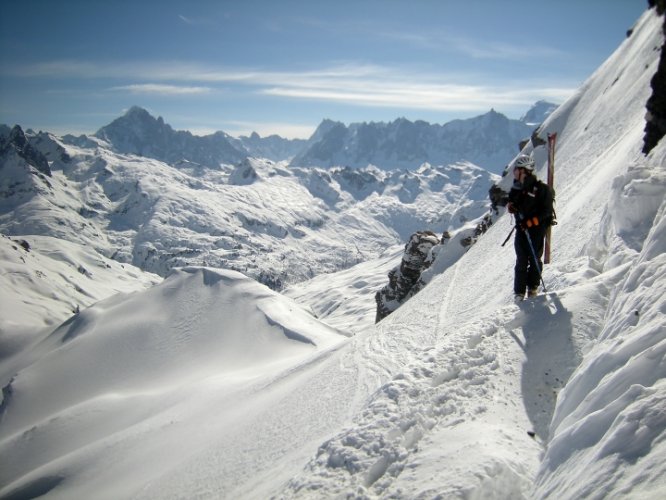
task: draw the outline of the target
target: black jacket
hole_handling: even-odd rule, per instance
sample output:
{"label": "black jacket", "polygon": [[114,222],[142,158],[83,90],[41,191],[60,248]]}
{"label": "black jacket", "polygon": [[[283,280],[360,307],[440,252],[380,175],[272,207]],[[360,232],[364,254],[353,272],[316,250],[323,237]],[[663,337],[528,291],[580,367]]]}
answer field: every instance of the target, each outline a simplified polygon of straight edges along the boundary
{"label": "black jacket", "polygon": [[509,194],[509,201],[513,206],[517,213],[527,220],[537,216],[541,226],[552,224],[553,216],[553,195],[551,189],[545,184],[532,175],[528,175],[523,184],[515,182]]}

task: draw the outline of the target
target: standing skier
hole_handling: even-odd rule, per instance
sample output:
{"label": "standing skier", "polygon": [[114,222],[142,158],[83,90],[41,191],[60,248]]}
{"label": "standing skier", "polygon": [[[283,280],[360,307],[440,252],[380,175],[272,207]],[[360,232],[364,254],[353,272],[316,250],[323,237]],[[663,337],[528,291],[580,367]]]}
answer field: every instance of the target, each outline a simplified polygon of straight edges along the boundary
{"label": "standing skier", "polygon": [[553,220],[553,196],[548,186],[536,178],[534,174],[535,162],[529,155],[520,155],[515,162],[513,171],[514,182],[509,194],[508,211],[515,215],[517,227],[514,243],[516,258],[514,281],[515,301],[524,301],[526,290],[529,298],[536,296],[541,278],[542,266],[541,258],[543,253],[546,230]]}

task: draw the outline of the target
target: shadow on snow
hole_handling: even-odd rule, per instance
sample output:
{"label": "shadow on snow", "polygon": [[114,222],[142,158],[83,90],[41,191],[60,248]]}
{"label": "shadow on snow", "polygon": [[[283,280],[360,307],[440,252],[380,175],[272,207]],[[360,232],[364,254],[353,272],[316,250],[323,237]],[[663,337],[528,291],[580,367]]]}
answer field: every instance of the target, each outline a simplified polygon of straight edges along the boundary
{"label": "shadow on snow", "polygon": [[527,355],[523,368],[521,382],[524,405],[535,432],[542,442],[547,442],[550,424],[554,412],[558,394],[581,361],[573,342],[572,314],[565,308],[556,293],[549,293],[521,304],[521,313],[524,317],[520,323],[524,341],[512,331],[511,335]]}

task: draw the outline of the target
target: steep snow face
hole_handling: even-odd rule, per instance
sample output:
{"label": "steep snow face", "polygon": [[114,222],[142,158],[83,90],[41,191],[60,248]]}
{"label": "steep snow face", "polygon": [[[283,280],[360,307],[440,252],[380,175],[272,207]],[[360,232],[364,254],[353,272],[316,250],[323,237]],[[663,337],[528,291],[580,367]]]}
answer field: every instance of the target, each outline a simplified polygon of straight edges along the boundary
{"label": "steep snow face", "polygon": [[632,498],[659,498],[666,494],[664,479],[664,459],[666,452],[666,201],[666,174],[663,169],[666,159],[666,145],[662,142],[647,159],[615,179],[607,216],[614,229],[606,266],[620,271],[622,279],[616,280],[614,290],[608,292],[608,307],[598,337],[560,395],[551,426],[551,439],[537,478],[536,494],[540,497],[628,496]]}
{"label": "steep snow face", "polygon": [[[550,431],[551,440],[538,476],[536,492],[538,496],[574,497],[627,495],[633,498],[656,498],[666,494],[666,486],[663,482],[664,438],[666,430],[665,354],[666,296],[666,237],[664,222],[666,183],[666,144],[662,142],[646,158],[640,154],[644,112],[642,108],[649,94],[649,81],[656,68],[655,47],[660,47],[663,39],[659,29],[662,19],[649,12],[639,22],[631,37],[589,81],[576,106],[566,118],[566,131],[575,123],[586,123],[586,140],[570,140],[563,148],[566,152],[573,144],[581,162],[590,161],[590,174],[578,173],[574,179],[590,186],[590,190],[604,189],[609,193],[603,205],[563,189],[565,217],[575,217],[576,210],[597,213],[595,226],[586,221],[580,225],[593,235],[582,248],[582,253],[589,255],[590,265],[605,276],[616,272],[621,276],[607,292],[608,307],[596,342],[588,347],[589,351],[560,395]],[[566,231],[562,238],[563,256],[574,249],[565,241],[577,236]],[[608,146],[593,153],[591,144],[598,143],[603,137]]]}

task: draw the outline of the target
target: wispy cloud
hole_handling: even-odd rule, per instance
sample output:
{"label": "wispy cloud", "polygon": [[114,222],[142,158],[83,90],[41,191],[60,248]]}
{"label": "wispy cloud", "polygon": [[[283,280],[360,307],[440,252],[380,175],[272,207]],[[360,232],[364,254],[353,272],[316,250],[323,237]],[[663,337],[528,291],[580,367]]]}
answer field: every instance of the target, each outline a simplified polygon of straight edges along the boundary
{"label": "wispy cloud", "polygon": [[217,23],[214,18],[196,18],[179,14],[177,17],[184,23],[191,26],[213,26]]}
{"label": "wispy cloud", "polygon": [[464,38],[451,38],[447,42],[453,50],[475,59],[502,60],[521,60],[524,58],[546,58],[561,57],[565,55],[562,51],[547,46],[530,43],[513,44],[507,43],[487,41],[481,41]]}
{"label": "wispy cloud", "polygon": [[192,86],[181,86],[162,84],[147,83],[145,84],[136,84],[112,87],[110,90],[117,91],[128,91],[133,94],[148,94],[171,95],[201,94],[210,92],[212,89],[208,87]]}
{"label": "wispy cloud", "polygon": [[576,87],[565,85],[543,85],[527,79],[517,82],[513,81],[503,84],[489,85],[478,83],[481,78],[434,74],[366,65],[357,67],[349,66],[334,68],[319,72],[311,72],[286,74],[273,74],[258,91],[262,94],[292,98],[334,102],[360,106],[410,109],[473,111],[487,110],[491,107],[524,107],[544,98],[562,102],[572,94]]}
{"label": "wispy cloud", "polygon": [[380,31],[374,31],[375,36],[405,44],[421,50],[423,49],[435,52],[445,52],[455,56],[468,57],[474,59],[492,60],[503,61],[520,59],[526,57],[570,57],[570,54],[549,46],[532,42],[528,43],[522,42],[510,43],[493,40],[485,40],[480,37],[471,38],[462,36],[452,36],[439,32],[435,34],[426,32],[418,33],[399,31]]}
{"label": "wispy cloud", "polygon": [[80,78],[93,78],[96,72],[103,68],[101,64],[84,61],[62,60],[28,64],[7,66],[0,67],[0,73],[6,76],[24,78],[39,78],[43,77],[50,78],[67,78],[71,77]]}
{"label": "wispy cloud", "polygon": [[291,98],[335,102],[369,107],[402,108],[449,111],[475,111],[486,110],[492,107],[498,108],[530,105],[540,99],[550,99],[560,102],[569,97],[573,90],[569,88],[529,88],[519,89],[493,88],[482,86],[446,85],[432,86],[417,84],[402,84],[358,82],[356,85],[343,88],[337,87],[275,87],[262,90],[264,94]]}
{"label": "wispy cloud", "polygon": [[262,72],[245,69],[236,69],[222,68],[178,61],[146,62],[108,62],[104,63],[70,60],[60,60],[47,62],[8,66],[0,66],[0,74],[11,77],[28,78],[76,79],[93,80],[107,79],[144,81],[217,83],[244,81],[252,81],[261,77]]}
{"label": "wispy cloud", "polygon": [[[168,95],[195,95],[233,86],[236,92],[308,100],[324,101],[359,106],[445,110],[476,111],[505,106],[525,106],[544,98],[561,102],[570,96],[577,87],[578,82],[542,82],[525,77],[518,80],[503,83],[495,77],[482,74],[459,74],[428,72],[421,68],[393,67],[369,64],[348,63],[302,71],[279,71],[250,68],[229,68],[179,62],[109,64],[71,61],[56,61],[11,68],[13,76],[86,79],[93,80],[132,80],[137,84],[106,87],[118,91],[122,90],[137,93],[154,93]],[[508,55],[512,53],[513,47],[498,48]],[[476,49],[480,58],[483,53],[481,49]]]}

